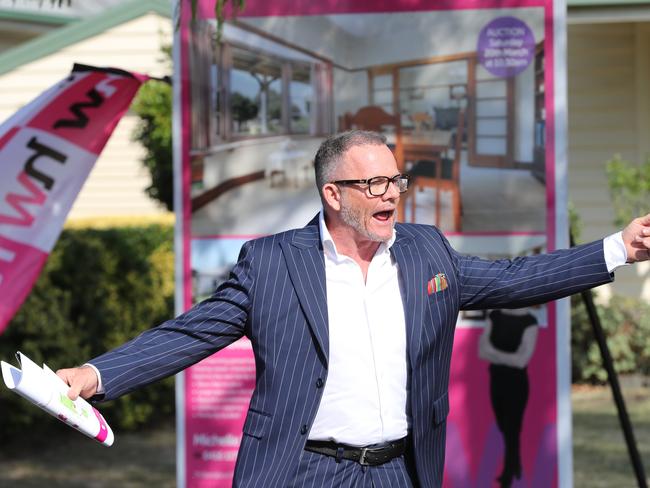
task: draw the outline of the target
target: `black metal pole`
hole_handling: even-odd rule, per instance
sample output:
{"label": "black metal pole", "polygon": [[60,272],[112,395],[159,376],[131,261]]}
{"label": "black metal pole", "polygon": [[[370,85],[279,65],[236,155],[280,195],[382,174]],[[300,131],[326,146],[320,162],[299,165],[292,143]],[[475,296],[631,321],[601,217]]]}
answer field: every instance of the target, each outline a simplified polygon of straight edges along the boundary
{"label": "black metal pole", "polygon": [[[619,419],[624,435],[628,450],[629,456],[633,466],[639,488],[648,488],[646,477],[642,460],[640,456],[632,427],[621,390],[617,374],[614,369],[613,362],[596,308],[594,304],[593,297],[591,290],[580,292],[590,319],[594,335],[599,347],[604,367],[607,372],[608,378],[617,409]],[[570,236],[571,242],[571,247],[575,245],[572,232]]]}

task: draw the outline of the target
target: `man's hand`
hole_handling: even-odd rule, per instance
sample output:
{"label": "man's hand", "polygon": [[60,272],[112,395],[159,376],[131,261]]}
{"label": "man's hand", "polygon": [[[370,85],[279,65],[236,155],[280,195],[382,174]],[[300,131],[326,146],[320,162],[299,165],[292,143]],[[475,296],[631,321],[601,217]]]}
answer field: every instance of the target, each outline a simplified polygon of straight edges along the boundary
{"label": "man's hand", "polygon": [[627,262],[631,263],[650,259],[650,213],[642,217],[634,219],[622,232],[622,237],[627,253]]}
{"label": "man's hand", "polygon": [[98,385],[98,377],[94,370],[88,366],[76,367],[78,368],[61,369],[56,372],[57,375],[70,386],[67,396],[72,400],[76,400],[80,396],[85,399],[87,399],[95,395]]}

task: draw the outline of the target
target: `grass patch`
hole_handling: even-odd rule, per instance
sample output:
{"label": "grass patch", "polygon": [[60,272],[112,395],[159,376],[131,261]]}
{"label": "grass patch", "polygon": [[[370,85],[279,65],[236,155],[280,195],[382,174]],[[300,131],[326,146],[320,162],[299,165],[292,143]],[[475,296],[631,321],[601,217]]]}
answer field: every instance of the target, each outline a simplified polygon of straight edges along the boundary
{"label": "grass patch", "polygon": [[[578,488],[621,488],[638,486],[612,396],[610,387],[576,387],[572,392],[573,421],[574,485]],[[637,444],[647,475],[650,469],[650,388],[630,388],[624,390],[625,403],[631,419]]]}
{"label": "grass patch", "polygon": [[172,419],[166,424],[151,431],[139,433],[118,433],[114,446],[107,448],[79,434],[71,432],[70,428],[58,423],[45,435],[29,442],[24,441],[12,441],[9,447],[0,447],[0,487],[43,488],[138,488],[143,487],[172,488],[176,486],[175,434]]}

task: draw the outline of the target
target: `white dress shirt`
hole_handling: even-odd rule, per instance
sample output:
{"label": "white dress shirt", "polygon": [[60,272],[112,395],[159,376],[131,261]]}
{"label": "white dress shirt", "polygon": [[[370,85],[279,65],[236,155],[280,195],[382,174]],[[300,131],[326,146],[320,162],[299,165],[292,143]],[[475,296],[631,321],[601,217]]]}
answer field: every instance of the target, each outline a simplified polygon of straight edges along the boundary
{"label": "white dress shirt", "polygon": [[397,266],[391,257],[390,248],[395,239],[395,231],[391,240],[380,245],[369,266],[366,281],[358,264],[350,257],[339,254],[326,226],[322,212],[319,219],[325,261],[329,339],[328,375],[320,405],[309,435],[310,440],[330,440],[351,445],[361,446],[399,439],[407,435],[408,425],[406,408],[407,396],[407,361],[405,320]]}
{"label": "white dress shirt", "polygon": [[622,231],[620,231],[604,238],[603,243],[604,256],[608,272],[612,273],[618,268],[622,266],[629,265],[627,262],[627,251],[626,251],[622,236]]}

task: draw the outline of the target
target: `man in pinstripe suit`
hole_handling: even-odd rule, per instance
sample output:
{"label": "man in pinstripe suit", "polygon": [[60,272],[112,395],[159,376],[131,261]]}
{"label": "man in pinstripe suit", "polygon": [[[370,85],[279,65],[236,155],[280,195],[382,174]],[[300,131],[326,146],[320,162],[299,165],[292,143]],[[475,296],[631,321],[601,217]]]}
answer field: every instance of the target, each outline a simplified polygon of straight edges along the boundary
{"label": "man in pinstripe suit", "polygon": [[454,329],[459,309],[523,307],[563,297],[613,280],[612,269],[627,262],[647,260],[650,247],[650,215],[634,220],[622,233],[569,250],[511,260],[489,261],[456,253],[436,227],[394,223],[400,194],[408,188],[408,176],[401,175],[383,136],[371,132],[353,131],[328,138],[321,146],[315,158],[317,183],[324,211],[305,227],[245,243],[229,280],[220,286],[211,298],[82,367],[57,372],[71,386],[69,396],[109,400],[186,368],[245,335],[251,340],[256,360],[256,385],[246,419],[233,484],[244,487],[280,487],[285,486],[438,487],[442,483],[446,419],[449,408],[447,391]]}

